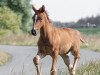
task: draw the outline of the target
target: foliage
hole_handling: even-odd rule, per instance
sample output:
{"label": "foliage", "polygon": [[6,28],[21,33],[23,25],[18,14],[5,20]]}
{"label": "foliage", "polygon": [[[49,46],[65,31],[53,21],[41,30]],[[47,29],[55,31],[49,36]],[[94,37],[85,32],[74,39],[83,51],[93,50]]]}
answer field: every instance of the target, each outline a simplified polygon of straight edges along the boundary
{"label": "foliage", "polygon": [[19,28],[21,24],[21,16],[19,16],[10,9],[4,6],[5,7],[0,7],[0,31],[4,30],[2,29],[7,30],[5,29],[10,30],[15,33],[16,33],[21,29]]}
{"label": "foliage", "polygon": [[12,10],[13,12],[14,10],[14,14],[15,13],[19,16],[21,16],[17,19],[21,20],[20,30],[21,28],[22,30],[27,32],[29,29],[30,23],[31,19],[30,21],[31,17],[30,19],[31,14],[31,10],[30,3],[29,5],[30,0],[0,0],[0,6],[3,7],[1,6],[6,6]]}
{"label": "foliage", "polygon": [[29,29],[27,29],[30,22],[30,10],[31,8],[29,2],[31,0],[7,0],[8,2],[8,7],[9,7],[14,11],[18,13],[21,13],[22,15],[22,24],[21,28],[23,31],[27,31]]}

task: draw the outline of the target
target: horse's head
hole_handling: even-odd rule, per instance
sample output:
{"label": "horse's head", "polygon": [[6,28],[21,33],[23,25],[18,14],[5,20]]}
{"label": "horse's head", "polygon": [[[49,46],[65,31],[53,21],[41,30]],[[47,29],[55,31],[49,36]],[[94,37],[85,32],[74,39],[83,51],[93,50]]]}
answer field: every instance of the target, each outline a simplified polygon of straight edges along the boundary
{"label": "horse's head", "polygon": [[34,36],[36,36],[36,30],[39,30],[42,26],[43,28],[44,23],[45,25],[45,21],[44,21],[46,16],[45,13],[45,8],[44,4],[41,8],[40,7],[38,11],[33,5],[32,8],[35,13],[32,18],[33,20],[33,26],[32,31],[31,31]]}

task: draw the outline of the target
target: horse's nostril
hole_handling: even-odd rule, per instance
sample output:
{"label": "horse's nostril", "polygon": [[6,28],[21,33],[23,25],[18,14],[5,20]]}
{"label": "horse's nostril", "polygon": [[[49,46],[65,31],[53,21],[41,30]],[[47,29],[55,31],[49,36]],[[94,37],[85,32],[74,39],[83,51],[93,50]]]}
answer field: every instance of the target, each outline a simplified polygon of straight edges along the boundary
{"label": "horse's nostril", "polygon": [[31,31],[32,35],[36,36],[36,30],[32,29]]}

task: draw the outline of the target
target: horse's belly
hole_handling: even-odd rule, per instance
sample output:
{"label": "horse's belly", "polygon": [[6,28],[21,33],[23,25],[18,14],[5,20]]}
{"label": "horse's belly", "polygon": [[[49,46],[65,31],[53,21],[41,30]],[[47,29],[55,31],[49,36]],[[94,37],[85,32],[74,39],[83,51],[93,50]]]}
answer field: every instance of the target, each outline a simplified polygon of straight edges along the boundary
{"label": "horse's belly", "polygon": [[66,44],[61,46],[60,47],[60,51],[59,52],[60,54],[64,54],[68,53],[71,47],[71,44]]}

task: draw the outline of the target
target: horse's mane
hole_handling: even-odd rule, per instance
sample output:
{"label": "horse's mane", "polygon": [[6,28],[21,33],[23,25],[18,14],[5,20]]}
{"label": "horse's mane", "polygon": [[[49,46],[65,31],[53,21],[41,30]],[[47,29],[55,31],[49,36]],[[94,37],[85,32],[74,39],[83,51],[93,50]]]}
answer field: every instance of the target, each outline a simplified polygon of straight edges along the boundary
{"label": "horse's mane", "polygon": [[46,13],[47,18],[51,24],[51,19],[50,19],[47,11],[45,11],[45,15]]}

